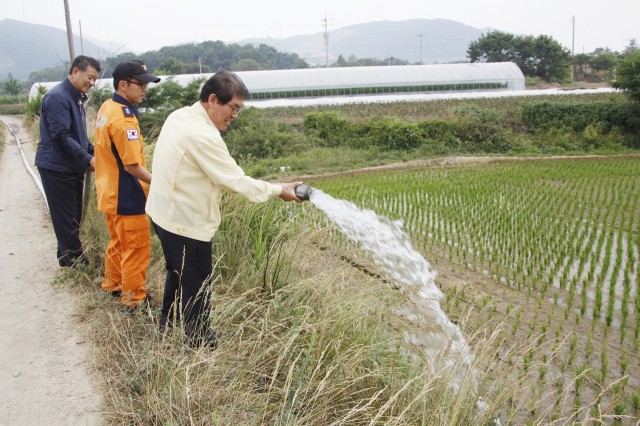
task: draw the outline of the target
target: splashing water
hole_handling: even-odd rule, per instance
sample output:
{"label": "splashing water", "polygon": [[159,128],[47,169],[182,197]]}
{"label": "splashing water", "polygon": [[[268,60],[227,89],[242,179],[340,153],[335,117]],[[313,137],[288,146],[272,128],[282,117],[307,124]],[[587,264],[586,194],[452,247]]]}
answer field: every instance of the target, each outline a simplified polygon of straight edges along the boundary
{"label": "splashing water", "polygon": [[406,305],[395,308],[397,314],[405,318],[412,324],[412,329],[403,331],[405,341],[420,348],[426,356],[428,365],[434,374],[443,368],[452,367],[451,372],[454,380],[451,384],[455,390],[459,389],[467,374],[473,374],[471,366],[473,359],[466,341],[459,328],[448,319],[439,302],[443,295],[435,283],[436,274],[422,255],[413,248],[406,233],[402,231],[400,223],[378,215],[370,210],[361,209],[351,202],[336,199],[313,187],[309,200],[326,215],[343,233],[371,255],[376,265],[398,284],[399,288],[407,297]]}

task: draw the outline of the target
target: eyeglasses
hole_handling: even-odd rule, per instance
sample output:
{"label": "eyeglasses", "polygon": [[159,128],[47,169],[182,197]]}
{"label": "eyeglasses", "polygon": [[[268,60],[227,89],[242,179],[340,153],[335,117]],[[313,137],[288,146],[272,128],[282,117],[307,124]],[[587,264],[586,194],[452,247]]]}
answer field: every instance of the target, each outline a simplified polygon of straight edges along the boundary
{"label": "eyeglasses", "polygon": [[242,109],[243,108],[242,106],[238,106],[234,107],[227,103],[228,104],[224,104],[229,107],[233,115],[237,115]]}
{"label": "eyeglasses", "polygon": [[135,84],[139,86],[143,89],[147,89],[148,87],[148,83],[144,83],[139,81],[129,80],[128,79],[128,83],[133,84]]}

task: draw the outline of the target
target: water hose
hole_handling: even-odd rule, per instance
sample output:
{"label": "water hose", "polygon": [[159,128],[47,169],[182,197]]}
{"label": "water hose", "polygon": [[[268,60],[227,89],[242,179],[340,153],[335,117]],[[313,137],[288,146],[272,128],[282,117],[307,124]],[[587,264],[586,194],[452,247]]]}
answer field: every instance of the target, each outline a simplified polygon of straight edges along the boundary
{"label": "water hose", "polygon": [[40,180],[33,170],[29,164],[21,144],[18,137],[14,131],[13,127],[6,122],[4,120],[0,119],[5,125],[9,130],[11,134],[15,139],[23,160],[23,162],[27,170],[30,174],[35,182],[45,201],[48,207],[47,201],[42,184]]}

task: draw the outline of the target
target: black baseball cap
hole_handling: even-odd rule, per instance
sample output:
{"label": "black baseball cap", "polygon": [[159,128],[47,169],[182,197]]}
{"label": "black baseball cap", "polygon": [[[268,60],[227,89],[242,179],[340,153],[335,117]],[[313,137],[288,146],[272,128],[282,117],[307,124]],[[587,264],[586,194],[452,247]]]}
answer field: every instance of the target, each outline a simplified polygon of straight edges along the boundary
{"label": "black baseball cap", "polygon": [[160,78],[149,73],[146,66],[142,61],[136,60],[130,60],[119,63],[113,71],[112,76],[115,79],[121,79],[129,77],[135,78],[143,82],[148,83],[152,82],[156,83],[160,82]]}

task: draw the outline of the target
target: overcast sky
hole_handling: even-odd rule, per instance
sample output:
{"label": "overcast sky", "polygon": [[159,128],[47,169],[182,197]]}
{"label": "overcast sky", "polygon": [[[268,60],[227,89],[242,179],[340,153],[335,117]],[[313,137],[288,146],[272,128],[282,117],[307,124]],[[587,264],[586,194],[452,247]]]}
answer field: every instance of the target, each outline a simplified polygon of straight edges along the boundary
{"label": "overcast sky", "polygon": [[[428,0],[333,0],[315,1],[293,0],[248,0],[226,1],[168,0],[106,1],[68,0],[74,34],[79,35],[81,23],[83,37],[113,42],[118,47],[140,53],[169,45],[210,40],[230,42],[257,37],[281,38],[298,35],[322,33],[325,28],[325,15],[328,31],[360,23],[385,20],[398,21],[420,18],[429,19],[448,19],[481,29],[488,27],[511,33],[536,36],[542,34],[550,35],[570,50],[574,40],[575,53],[588,53],[599,47],[608,47],[621,52],[633,37],[640,44],[640,0],[442,0],[436,3]],[[8,18],[65,29],[64,0],[0,0],[0,19]],[[572,20],[575,15],[575,37]],[[425,31],[425,43],[429,34]]]}

